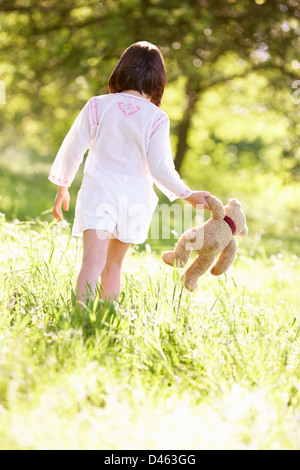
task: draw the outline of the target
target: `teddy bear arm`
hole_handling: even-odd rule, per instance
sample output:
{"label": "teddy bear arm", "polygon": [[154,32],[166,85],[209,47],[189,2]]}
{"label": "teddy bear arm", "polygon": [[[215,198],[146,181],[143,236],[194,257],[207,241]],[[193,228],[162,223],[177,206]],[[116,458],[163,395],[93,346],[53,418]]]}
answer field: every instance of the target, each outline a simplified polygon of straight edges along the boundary
{"label": "teddy bear arm", "polygon": [[225,216],[225,211],[224,207],[222,203],[219,199],[214,196],[210,196],[212,195],[206,197],[210,210],[212,214],[212,218],[217,219],[223,219]]}
{"label": "teddy bear arm", "polygon": [[232,238],[228,245],[226,247],[220,254],[215,264],[211,269],[210,271],[212,275],[218,276],[222,274],[227,271],[233,262],[236,254],[237,248],[237,244],[234,238]]}

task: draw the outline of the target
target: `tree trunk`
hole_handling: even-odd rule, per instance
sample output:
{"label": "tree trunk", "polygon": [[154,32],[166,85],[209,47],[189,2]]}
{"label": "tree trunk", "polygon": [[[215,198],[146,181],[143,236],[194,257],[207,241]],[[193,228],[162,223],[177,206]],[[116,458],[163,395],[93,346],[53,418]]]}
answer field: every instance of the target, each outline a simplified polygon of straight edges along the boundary
{"label": "tree trunk", "polygon": [[188,145],[187,140],[191,122],[198,99],[200,88],[190,88],[189,84],[187,84],[186,89],[186,104],[182,119],[178,126],[177,134],[178,140],[175,159],[174,161],[176,169],[179,173],[181,168],[187,149],[188,151]]}

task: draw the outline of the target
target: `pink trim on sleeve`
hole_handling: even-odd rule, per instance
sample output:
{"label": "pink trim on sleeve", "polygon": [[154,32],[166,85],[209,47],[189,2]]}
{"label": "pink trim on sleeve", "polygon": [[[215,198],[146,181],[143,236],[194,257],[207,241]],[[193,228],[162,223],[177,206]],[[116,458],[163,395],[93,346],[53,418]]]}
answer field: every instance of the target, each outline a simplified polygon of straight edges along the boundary
{"label": "pink trim on sleeve", "polygon": [[67,180],[63,180],[65,179],[58,178],[51,173],[50,174],[48,178],[52,183],[62,186],[70,186],[70,182]]}
{"label": "pink trim on sleeve", "polygon": [[163,123],[168,120],[168,116],[164,115],[162,115],[155,121],[152,127],[152,131],[150,137],[152,137],[156,131],[160,128]]}
{"label": "pink trim on sleeve", "polygon": [[170,198],[171,202],[178,198],[182,198],[183,199],[189,197],[193,192],[192,190],[188,189],[183,192],[179,194],[170,193],[169,196],[169,200]]}
{"label": "pink trim on sleeve", "polygon": [[91,114],[92,122],[92,126],[97,126],[99,125],[98,116],[97,103],[97,99],[98,98],[95,97],[91,98],[90,103]]}
{"label": "pink trim on sleeve", "polygon": [[188,188],[185,192],[180,194],[181,199],[182,198],[186,198],[190,196],[193,192],[193,191],[189,189]]}

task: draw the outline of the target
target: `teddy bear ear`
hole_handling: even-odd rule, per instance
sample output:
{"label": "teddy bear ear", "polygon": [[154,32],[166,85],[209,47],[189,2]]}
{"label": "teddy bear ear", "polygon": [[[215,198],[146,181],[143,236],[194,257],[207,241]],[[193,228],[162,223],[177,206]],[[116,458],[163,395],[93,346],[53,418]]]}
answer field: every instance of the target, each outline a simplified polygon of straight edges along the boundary
{"label": "teddy bear ear", "polygon": [[235,205],[239,207],[241,207],[241,204],[239,200],[234,198],[229,200],[229,205]]}
{"label": "teddy bear ear", "polygon": [[246,224],[244,228],[240,234],[238,235],[243,236],[247,236],[248,234],[248,228]]}

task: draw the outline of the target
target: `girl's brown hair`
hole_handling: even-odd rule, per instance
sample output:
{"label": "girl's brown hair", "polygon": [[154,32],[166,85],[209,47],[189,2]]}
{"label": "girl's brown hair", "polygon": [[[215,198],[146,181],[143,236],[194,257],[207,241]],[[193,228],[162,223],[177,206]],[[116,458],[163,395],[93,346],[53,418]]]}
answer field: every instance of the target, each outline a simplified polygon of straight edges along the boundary
{"label": "girl's brown hair", "polygon": [[151,43],[142,41],[133,44],[124,51],[116,65],[108,81],[108,86],[110,93],[116,93],[128,90],[134,90],[147,95],[151,102],[160,107],[167,80],[163,57],[159,49]]}

